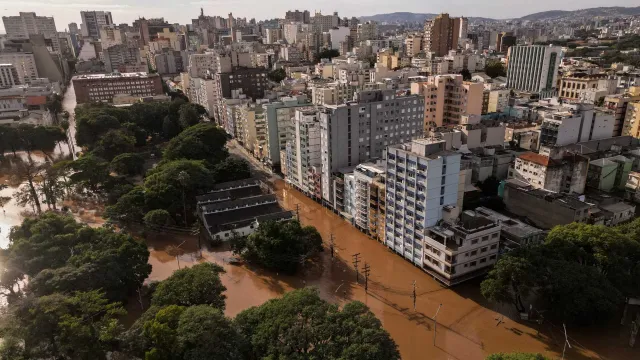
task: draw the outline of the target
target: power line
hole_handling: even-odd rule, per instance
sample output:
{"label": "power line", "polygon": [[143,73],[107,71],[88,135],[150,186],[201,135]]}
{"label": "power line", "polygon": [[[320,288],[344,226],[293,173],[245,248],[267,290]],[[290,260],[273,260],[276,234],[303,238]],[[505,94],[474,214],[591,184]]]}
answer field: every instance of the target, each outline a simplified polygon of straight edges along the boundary
{"label": "power line", "polygon": [[354,268],[356,272],[356,281],[358,284],[359,280],[359,273],[358,269],[359,257],[360,253],[357,253],[352,255],[353,259]]}
{"label": "power line", "polygon": [[332,232],[330,235],[330,250],[331,258],[333,261],[335,248],[334,236]]}
{"label": "power line", "polygon": [[414,279],[413,284],[413,288],[412,292],[413,304],[414,312],[416,309],[416,301],[417,297],[416,292],[416,282]]}
{"label": "power line", "polygon": [[365,278],[365,292],[369,291],[368,290],[368,280],[370,272],[370,266],[365,262],[364,266],[363,271]]}

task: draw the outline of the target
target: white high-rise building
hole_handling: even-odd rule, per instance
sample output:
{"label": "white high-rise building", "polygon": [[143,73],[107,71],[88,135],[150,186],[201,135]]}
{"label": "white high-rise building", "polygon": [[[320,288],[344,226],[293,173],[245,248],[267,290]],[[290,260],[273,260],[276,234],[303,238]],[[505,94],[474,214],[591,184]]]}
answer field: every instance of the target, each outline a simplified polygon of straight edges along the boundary
{"label": "white high-rise building", "polygon": [[16,67],[12,64],[4,64],[0,63],[0,87],[10,87],[21,84]]}
{"label": "white high-rise building", "polygon": [[562,48],[557,46],[533,45],[515,46],[510,47],[508,52],[507,73],[507,87],[517,90],[536,93],[540,93],[541,97],[548,97],[553,96],[556,91],[557,75],[562,56]]}
{"label": "white high-rise building", "polygon": [[500,225],[469,211],[460,214],[459,202],[461,179],[461,153],[445,151],[446,145],[445,140],[421,139],[395,146],[390,146],[387,150],[385,244],[415,264],[447,284],[455,284],[485,272],[497,259],[500,230]]}
{"label": "white high-rise building", "polygon": [[42,34],[50,50],[51,51],[60,52],[60,46],[58,36],[58,32],[56,28],[55,22],[53,17],[37,16],[35,12],[20,12],[18,16],[4,16],[2,17],[6,33],[8,39],[29,39],[29,35],[36,34]]}
{"label": "white high-rise building", "polygon": [[111,12],[107,11],[81,11],[80,13],[82,22],[81,23],[81,30],[82,36],[92,38],[96,40],[100,39],[100,29],[104,26],[113,24]]}
{"label": "white high-rise building", "polygon": [[321,150],[319,112],[316,107],[303,107],[295,109],[294,125],[295,137],[287,142],[286,155],[286,181],[310,196],[320,197],[320,195]]}

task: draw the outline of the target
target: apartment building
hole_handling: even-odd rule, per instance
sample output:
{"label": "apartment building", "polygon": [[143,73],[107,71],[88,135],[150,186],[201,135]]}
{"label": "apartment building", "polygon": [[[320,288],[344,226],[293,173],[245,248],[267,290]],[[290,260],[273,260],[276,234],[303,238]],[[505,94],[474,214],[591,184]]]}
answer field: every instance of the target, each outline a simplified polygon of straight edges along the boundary
{"label": "apartment building", "polygon": [[640,138],[640,101],[628,102],[624,120],[622,131],[622,136],[631,136],[635,138]]}
{"label": "apartment building", "polygon": [[373,183],[381,180],[384,176],[386,171],[384,167],[373,163],[364,163],[356,166],[353,173],[354,177],[354,197],[352,201],[354,205],[354,226],[361,231],[374,237],[377,235],[379,221],[385,222],[385,215],[379,213],[380,200],[380,189],[379,185]]}
{"label": "apartment building", "polygon": [[339,105],[327,105],[322,108],[320,113],[322,156],[322,179],[323,203],[332,205],[335,197],[332,186],[332,173],[342,168],[358,164],[373,158],[380,158],[385,147],[392,145],[406,142],[423,136],[422,115],[424,111],[424,98],[419,95],[407,95],[406,91],[382,90],[362,91],[356,94],[354,101]]}
{"label": "apartment building", "polygon": [[614,114],[614,125],[613,136],[621,136],[628,104],[629,102],[640,101],[640,87],[630,87],[627,93],[621,94],[609,95],[604,98],[603,107],[611,110]]}
{"label": "apartment building", "polygon": [[117,71],[124,65],[137,65],[142,63],[146,64],[140,54],[140,51],[137,47],[126,44],[118,44],[105,49],[102,51],[105,67],[105,71],[109,73]]}
{"label": "apartment building", "polygon": [[548,232],[533,226],[527,224],[515,218],[510,217],[485,207],[479,207],[474,210],[476,216],[481,216],[486,218],[501,225],[500,242],[500,248],[508,250],[515,249],[521,246],[534,245],[543,243]]}
{"label": "apartment building", "polygon": [[316,12],[314,16],[311,19],[311,23],[313,26],[313,31],[317,33],[322,33],[327,32],[331,29],[338,26],[340,22],[340,19],[337,12],[335,12],[331,15],[324,15],[320,12]]}
{"label": "apartment building", "polygon": [[162,75],[171,74],[179,74],[187,69],[188,58],[187,57],[188,55],[186,51],[179,51],[166,48],[159,53],[153,54],[153,66],[156,70],[158,74]]}
{"label": "apartment building", "polygon": [[158,74],[136,73],[116,73],[112,74],[96,74],[78,75],[71,78],[75,91],[78,104],[90,102],[112,102],[113,96],[117,94],[128,94],[138,96],[151,96],[163,94],[162,80]]}
{"label": "apartment building", "polygon": [[550,157],[546,155],[528,152],[518,156],[515,161],[512,169],[509,169],[509,178],[513,178],[521,181],[536,189],[543,189],[558,193],[562,192],[580,194],[584,193],[589,167],[589,159],[579,154],[574,154]]}
{"label": "apartment building", "polygon": [[422,46],[423,38],[422,34],[411,34],[404,40],[405,52],[408,56],[413,57],[422,51]]}
{"label": "apartment building", "polygon": [[287,11],[285,14],[285,20],[293,22],[301,22],[307,24],[310,22],[310,14],[309,10],[299,11],[297,9],[294,11]]}
{"label": "apartment building", "polygon": [[314,107],[295,108],[294,127],[294,138],[286,143],[286,172],[285,181],[294,186],[311,198],[317,199],[321,199],[321,183],[320,179],[321,167],[321,160],[320,153],[321,149],[320,134],[319,111]]}
{"label": "apartment building", "polygon": [[120,28],[114,25],[106,25],[100,27],[99,34],[99,38],[102,44],[102,48],[106,49],[112,46],[121,44],[126,41],[125,34]]}
{"label": "apartment building", "polygon": [[264,97],[264,92],[267,88],[267,76],[268,70],[263,68],[247,68],[237,67],[228,72],[221,72],[216,74],[216,81],[219,87],[218,92],[219,98],[235,98],[239,94],[243,94],[253,99],[259,99]]}
{"label": "apartment building", "polygon": [[612,76],[605,74],[594,74],[579,73],[567,75],[562,77],[558,94],[562,98],[568,100],[586,100],[590,97],[589,92],[593,92],[597,93],[596,100],[604,96],[615,94],[617,84],[617,80]]}
{"label": "apartment building", "polygon": [[539,93],[541,97],[547,97],[554,96],[556,92],[557,76],[558,69],[562,58],[562,48],[557,46],[531,45],[524,46],[514,46],[510,47],[507,56],[508,60],[507,65],[507,87],[515,90],[528,91],[534,93]]}
{"label": "apartment building", "polygon": [[483,89],[483,85],[479,83],[464,82],[461,75],[440,75],[428,77],[427,81],[419,82],[415,82],[411,84],[411,93],[424,97],[424,121],[423,121],[425,132],[432,128],[437,127],[448,126],[460,124],[462,116],[482,115]]}
{"label": "apartment building", "polygon": [[377,39],[378,35],[378,26],[377,22],[373,21],[365,21],[367,22],[357,24],[357,41],[359,42],[368,40]]}
{"label": "apartment building", "polygon": [[8,39],[29,39],[29,35],[43,35],[45,40],[46,45],[51,51],[60,52],[61,50],[58,36],[58,32],[56,28],[55,22],[53,17],[37,16],[35,12],[20,12],[18,16],[4,16],[2,17],[6,33]]}
{"label": "apartment building", "polygon": [[82,22],[81,23],[81,30],[82,36],[91,38],[95,40],[100,40],[100,30],[103,26],[110,25],[114,25],[112,17],[111,12],[107,11],[81,11],[80,13]]}
{"label": "apartment building", "polygon": [[493,90],[489,91],[488,101],[487,106],[487,112],[492,113],[497,112],[502,113],[508,106],[510,91],[505,89],[503,90]]}
{"label": "apartment building", "polygon": [[12,64],[4,64],[0,63],[0,87],[10,87],[21,84],[19,76],[16,67]]}
{"label": "apartment building", "polygon": [[287,142],[294,139],[294,129],[293,120],[296,108],[310,106],[305,96],[297,97],[284,97],[277,101],[262,105],[266,115],[266,125],[267,145],[259,159],[270,164],[277,171],[281,171],[285,169],[285,164],[281,163],[280,153],[286,150]]}
{"label": "apartment building", "polygon": [[28,84],[40,77],[39,76],[33,52],[15,52],[5,51],[0,53],[0,64],[13,65],[16,69],[18,81],[23,84]]}
{"label": "apartment building", "polygon": [[461,158],[459,153],[446,151],[444,140],[426,139],[418,139],[406,144],[389,147],[387,151],[385,244],[389,247],[446,284],[455,284],[483,273],[496,261],[499,243],[500,224],[477,216],[472,212],[465,212],[461,214],[458,206]]}
{"label": "apartment building", "polygon": [[251,102],[239,108],[239,123],[237,140],[251,153],[257,157],[266,146],[266,130],[265,115],[263,107],[259,104]]}
{"label": "apartment building", "polygon": [[554,106],[543,112],[543,119],[540,129],[540,146],[562,146],[585,141],[602,139],[611,137],[613,133],[615,120],[613,111],[607,109],[595,108],[594,104],[582,103],[574,103]]}
{"label": "apartment building", "polygon": [[461,18],[450,18],[449,14],[443,13],[430,20],[427,20],[424,25],[423,48],[425,52],[434,54],[434,56],[445,56],[451,50],[457,49],[459,36],[461,27]]}
{"label": "apartment building", "polygon": [[191,77],[197,77],[202,78],[206,77],[208,71],[210,70],[216,73],[219,65],[217,61],[217,54],[213,52],[206,52],[201,54],[190,54],[188,62],[188,72]]}

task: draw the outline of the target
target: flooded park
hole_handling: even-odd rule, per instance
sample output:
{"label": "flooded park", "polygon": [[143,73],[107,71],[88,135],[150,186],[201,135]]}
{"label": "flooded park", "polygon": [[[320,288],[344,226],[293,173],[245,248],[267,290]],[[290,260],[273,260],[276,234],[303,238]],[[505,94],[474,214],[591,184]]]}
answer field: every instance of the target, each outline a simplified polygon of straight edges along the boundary
{"label": "flooded park", "polygon": [[[336,255],[333,259],[327,250],[298,276],[287,276],[262,270],[249,265],[231,265],[232,252],[225,247],[209,249],[205,246],[199,249],[197,236],[146,233],[152,271],[148,281],[164,280],[179,268],[205,261],[214,262],[224,267],[226,272],[221,279],[227,288],[226,314],[232,317],[248,307],[259,305],[290,290],[307,286],[318,287],[323,298],[338,305],[356,299],[366,304],[381,321],[398,345],[403,359],[483,359],[489,354],[497,352],[539,352],[551,358],[560,358],[565,340],[562,324],[522,322],[513,308],[496,306],[487,302],[480,294],[478,279],[449,289],[380,243],[367,237],[337,215],[295,190],[284,185],[281,180],[269,179],[270,183],[283,207],[298,212],[302,224],[316,227],[322,236],[327,247],[330,236],[334,236]],[[615,324],[610,327],[567,329],[571,346],[565,355],[565,359],[599,359],[640,360],[640,350],[628,347],[628,332]],[[20,223],[32,210],[16,205],[15,200],[10,200],[0,215],[0,246],[7,247],[10,228]],[[92,204],[67,204],[77,219],[93,226],[101,225],[100,209]],[[0,183],[10,185],[0,192],[0,196],[13,197],[21,182],[0,168]],[[352,262],[353,254],[359,254],[360,268],[366,262],[371,268],[368,291],[364,290],[364,279],[356,274]],[[68,93],[65,99],[65,109],[76,105]],[[65,144],[58,155],[68,155],[69,147]],[[412,296],[414,280],[416,285],[415,310]],[[433,324],[437,311],[437,329]]]}

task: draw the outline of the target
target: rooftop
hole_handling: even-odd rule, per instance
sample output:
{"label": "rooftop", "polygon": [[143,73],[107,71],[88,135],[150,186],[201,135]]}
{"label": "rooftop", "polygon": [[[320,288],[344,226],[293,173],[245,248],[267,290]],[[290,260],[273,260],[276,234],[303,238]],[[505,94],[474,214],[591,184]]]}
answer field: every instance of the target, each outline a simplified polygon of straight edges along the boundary
{"label": "rooftop", "polygon": [[109,79],[130,78],[143,78],[158,77],[158,74],[149,74],[145,72],[125,73],[119,73],[115,73],[103,74],[87,74],[77,75],[72,78],[72,80],[82,80],[105,79]]}
{"label": "rooftop", "polygon": [[533,162],[533,163],[547,167],[556,165],[556,162],[552,159],[547,156],[542,155],[532,152],[528,152],[518,156],[519,159],[526,161]]}

